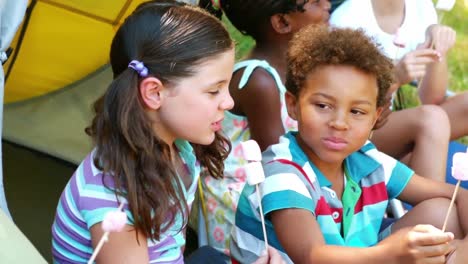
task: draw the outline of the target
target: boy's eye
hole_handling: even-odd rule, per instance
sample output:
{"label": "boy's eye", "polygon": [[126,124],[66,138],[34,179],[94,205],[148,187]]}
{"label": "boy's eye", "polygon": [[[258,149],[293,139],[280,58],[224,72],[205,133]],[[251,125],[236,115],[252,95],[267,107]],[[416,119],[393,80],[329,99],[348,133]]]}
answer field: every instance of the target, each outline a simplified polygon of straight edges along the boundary
{"label": "boy's eye", "polygon": [[317,103],[315,104],[318,108],[322,109],[326,109],[330,108],[329,105],[322,103]]}
{"label": "boy's eye", "polygon": [[355,115],[362,115],[366,114],[364,111],[356,109],[352,109],[354,110],[351,110],[351,113]]}

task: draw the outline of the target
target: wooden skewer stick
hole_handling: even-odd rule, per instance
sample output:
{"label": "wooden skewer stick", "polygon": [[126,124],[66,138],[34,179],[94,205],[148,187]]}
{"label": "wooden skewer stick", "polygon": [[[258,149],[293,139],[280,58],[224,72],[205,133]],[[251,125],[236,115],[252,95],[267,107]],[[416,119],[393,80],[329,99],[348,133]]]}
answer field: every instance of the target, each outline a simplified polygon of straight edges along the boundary
{"label": "wooden skewer stick", "polygon": [[262,226],[264,238],[265,244],[265,249],[268,253],[268,241],[267,237],[265,221],[263,216],[263,214],[264,216],[261,202],[261,198],[259,190],[258,184],[254,185],[256,186],[257,198],[259,202],[259,207],[261,218],[260,216],[261,220]]}
{"label": "wooden skewer stick", "polygon": [[[93,253],[87,264],[93,264],[98,254],[102,248],[105,242],[107,242],[109,238],[109,235],[111,231],[105,231],[98,244],[93,252]],[[117,212],[122,212],[123,206],[124,208],[124,203],[121,203],[119,207]],[[111,216],[106,215],[105,219],[102,221],[106,221],[107,217],[113,217]],[[126,224],[124,223],[123,223],[124,225]]]}
{"label": "wooden skewer stick", "polygon": [[255,185],[258,200],[259,204],[260,216],[262,227],[265,245],[265,249],[268,253],[268,241],[265,222],[264,217],[263,210],[261,202],[261,196],[260,191],[259,184],[265,180],[265,177],[262,165],[261,164],[261,151],[256,141],[252,140],[250,140],[241,143],[242,150],[242,154],[245,160],[249,162],[245,167],[245,170],[247,178],[247,183],[250,185]]}
{"label": "wooden skewer stick", "polygon": [[447,225],[451,210],[454,204],[455,198],[457,194],[461,181],[459,179],[458,181],[455,188],[453,195],[451,199],[451,201],[446,215],[443,226],[442,231],[445,232]]}
{"label": "wooden skewer stick", "polygon": [[458,152],[453,155],[452,160],[452,176],[458,181],[455,187],[454,191],[444,222],[442,229],[445,232],[450,214],[456,198],[458,190],[462,180],[468,180],[468,150],[467,148],[467,152]]}

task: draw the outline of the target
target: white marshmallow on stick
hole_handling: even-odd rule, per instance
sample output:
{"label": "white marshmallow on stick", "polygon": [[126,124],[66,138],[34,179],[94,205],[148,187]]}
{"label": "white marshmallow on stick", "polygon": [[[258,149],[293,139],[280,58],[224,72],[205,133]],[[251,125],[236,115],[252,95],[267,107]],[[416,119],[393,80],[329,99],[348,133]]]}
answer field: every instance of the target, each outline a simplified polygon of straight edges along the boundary
{"label": "white marshmallow on stick", "polygon": [[260,148],[258,144],[255,140],[249,140],[241,143],[242,154],[244,159],[248,161],[260,161],[262,160],[262,156]]}
{"label": "white marshmallow on stick", "polygon": [[447,213],[444,222],[443,226],[442,231],[445,231],[450,213],[454,203],[461,181],[468,181],[468,150],[467,148],[467,152],[463,153],[464,152],[458,152],[453,155],[452,166],[452,175],[456,180],[457,178],[457,182]]}
{"label": "white marshmallow on stick", "polygon": [[265,177],[263,169],[261,162],[261,152],[260,148],[258,144],[255,140],[249,140],[241,143],[242,153],[243,156],[249,163],[244,167],[247,179],[247,183],[250,185],[255,185],[257,196],[259,203],[260,216],[261,220],[264,238],[265,246],[266,251],[268,252],[268,242],[265,223],[261,200],[260,192],[258,184],[264,181]]}
{"label": "white marshmallow on stick", "polygon": [[[402,33],[400,28],[398,28],[393,40],[393,44],[399,48],[404,48],[406,45],[405,40]],[[398,57],[398,53],[394,56]],[[394,58],[397,59],[399,59],[398,58]],[[396,51],[398,52],[398,50]]]}
{"label": "white marshmallow on stick", "polygon": [[244,169],[247,176],[247,181],[249,185],[256,185],[264,181],[265,177],[263,169],[261,162],[256,161],[254,162],[250,162],[245,165]]}
{"label": "white marshmallow on stick", "polygon": [[456,0],[438,0],[436,5],[436,9],[438,14],[438,24],[441,24],[444,13],[452,10],[456,2]]}
{"label": "white marshmallow on stick", "polygon": [[[394,63],[397,64],[400,58],[399,57],[399,53],[400,49],[405,48],[406,44],[406,42],[402,32],[401,28],[398,28],[395,34],[393,39],[393,43],[396,47],[395,55],[394,59]],[[401,98],[399,93],[395,93],[398,97],[398,101],[400,106],[402,106],[404,104],[404,100],[402,96]],[[392,102],[393,100],[393,96],[395,95],[392,95]]]}
{"label": "white marshmallow on stick", "polygon": [[396,47],[396,51],[394,57],[395,64],[399,59],[399,54],[400,48],[405,48],[406,44],[406,42],[401,30],[401,28],[398,28],[395,34],[393,39],[393,43]]}
{"label": "white marshmallow on stick", "polygon": [[456,2],[456,0],[438,0],[436,5],[436,9],[443,11],[450,11],[454,6]]}

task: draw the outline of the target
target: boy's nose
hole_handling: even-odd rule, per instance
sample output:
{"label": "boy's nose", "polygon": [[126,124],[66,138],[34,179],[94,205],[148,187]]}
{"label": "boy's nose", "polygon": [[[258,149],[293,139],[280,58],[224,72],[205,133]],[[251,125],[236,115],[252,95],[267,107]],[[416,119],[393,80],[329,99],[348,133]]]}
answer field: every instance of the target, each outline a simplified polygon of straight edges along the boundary
{"label": "boy's nose", "polygon": [[346,130],[349,128],[346,119],[346,115],[344,114],[336,113],[330,121],[329,124],[330,128],[331,127],[338,130]]}

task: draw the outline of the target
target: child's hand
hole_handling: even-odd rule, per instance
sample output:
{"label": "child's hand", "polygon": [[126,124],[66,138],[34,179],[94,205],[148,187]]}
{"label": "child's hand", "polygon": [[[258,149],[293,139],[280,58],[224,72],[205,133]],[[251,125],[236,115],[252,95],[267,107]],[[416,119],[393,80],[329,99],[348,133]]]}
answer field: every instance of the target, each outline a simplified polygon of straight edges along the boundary
{"label": "child's hand", "polygon": [[426,33],[426,41],[419,47],[424,48],[430,48],[432,47],[439,52],[441,56],[445,56],[449,50],[453,47],[456,41],[456,31],[450,27],[443,25],[438,24],[434,24],[427,28]]}
{"label": "child's hand", "polygon": [[395,67],[397,82],[400,84],[405,84],[418,79],[422,78],[426,73],[426,68],[428,64],[435,62],[440,60],[441,55],[438,51],[428,48],[422,49],[417,49],[408,53],[401,59],[400,59]]}
{"label": "child's hand", "polygon": [[281,256],[278,251],[274,248],[270,246],[268,248],[268,252],[264,252],[264,254],[257,259],[253,264],[284,264],[286,263]]}
{"label": "child's hand", "polygon": [[380,243],[388,248],[388,254],[394,255],[393,262],[396,263],[446,263],[446,255],[454,250],[454,246],[450,243],[447,243],[454,239],[454,235],[449,232],[444,233],[441,230],[430,225],[418,225],[412,228],[400,230]]}

